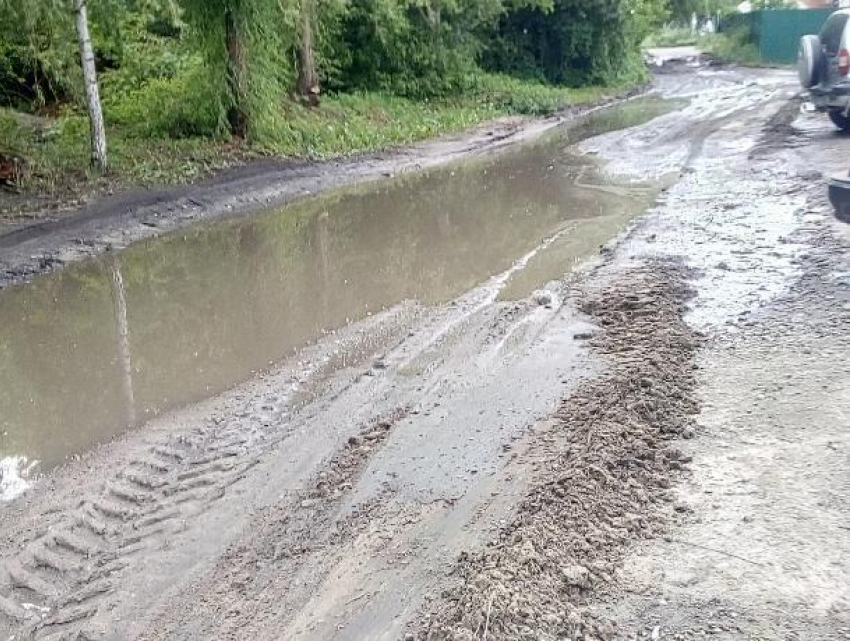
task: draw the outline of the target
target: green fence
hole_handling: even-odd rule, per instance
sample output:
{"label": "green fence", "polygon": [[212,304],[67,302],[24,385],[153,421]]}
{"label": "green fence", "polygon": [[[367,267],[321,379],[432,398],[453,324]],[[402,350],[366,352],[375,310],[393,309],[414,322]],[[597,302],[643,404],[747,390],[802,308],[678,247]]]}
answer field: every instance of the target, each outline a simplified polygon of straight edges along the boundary
{"label": "green fence", "polygon": [[824,23],[833,10],[829,9],[774,9],[757,11],[747,14],[738,14],[724,21],[720,31],[726,31],[743,28],[749,30],[753,40],[758,46],[760,57],[767,63],[790,64],[796,61],[800,38],[804,35],[819,33]]}

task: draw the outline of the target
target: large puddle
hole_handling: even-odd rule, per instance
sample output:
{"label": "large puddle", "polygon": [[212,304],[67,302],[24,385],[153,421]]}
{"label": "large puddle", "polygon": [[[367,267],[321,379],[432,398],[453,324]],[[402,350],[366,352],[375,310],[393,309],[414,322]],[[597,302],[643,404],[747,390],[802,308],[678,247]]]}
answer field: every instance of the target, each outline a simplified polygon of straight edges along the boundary
{"label": "large puddle", "polygon": [[215,223],[135,245],[117,255],[79,265],[0,294],[0,495],[15,493],[21,486],[11,470],[30,460],[46,469],[121,432],[126,426],[169,408],[222,391],[327,332],[409,299],[430,305],[446,302],[503,271],[547,239],[546,247],[510,279],[501,297],[519,298],[569,270],[572,264],[595,250],[652,201],[658,188],[644,184],[616,184],[603,177],[592,159],[577,153],[572,145],[592,135],[639,124],[670,109],[670,104],[648,97],[600,111],[531,143],[491,156],[440,169],[340,191],[245,219]]}

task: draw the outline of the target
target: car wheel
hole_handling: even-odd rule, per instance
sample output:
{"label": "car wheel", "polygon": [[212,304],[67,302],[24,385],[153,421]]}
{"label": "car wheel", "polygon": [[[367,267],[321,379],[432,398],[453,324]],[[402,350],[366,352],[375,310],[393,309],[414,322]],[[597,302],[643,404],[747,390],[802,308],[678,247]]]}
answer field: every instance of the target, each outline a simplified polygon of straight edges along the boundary
{"label": "car wheel", "polygon": [[850,204],[846,203],[838,207],[834,208],[835,218],[841,222],[850,224]]}
{"label": "car wheel", "polygon": [[850,176],[845,177],[835,177],[829,180],[828,185],[828,198],[834,209],[835,217],[839,220],[846,223],[850,223]]}
{"label": "car wheel", "polygon": [[809,89],[819,83],[821,78],[821,72],[824,62],[824,56],[821,44],[820,39],[817,35],[806,35],[801,38],[797,62],[799,81],[804,89]]}
{"label": "car wheel", "polygon": [[829,117],[832,122],[844,132],[850,132],[850,117],[845,116],[841,111],[832,110],[828,112]]}

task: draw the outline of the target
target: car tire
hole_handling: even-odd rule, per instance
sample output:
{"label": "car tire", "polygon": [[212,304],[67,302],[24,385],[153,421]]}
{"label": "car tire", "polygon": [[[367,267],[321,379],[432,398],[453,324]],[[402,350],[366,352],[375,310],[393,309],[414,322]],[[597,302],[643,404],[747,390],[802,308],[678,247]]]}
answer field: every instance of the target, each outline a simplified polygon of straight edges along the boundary
{"label": "car tire", "polygon": [[835,110],[830,110],[828,113],[830,120],[840,129],[845,132],[850,132],[850,117],[844,115],[841,111]]}
{"label": "car tire", "polygon": [[815,35],[806,35],[801,38],[798,54],[798,74],[801,85],[805,89],[809,89],[820,83],[824,62],[824,56],[819,36]]}
{"label": "car tire", "polygon": [[834,209],[835,216],[838,220],[846,223],[850,223],[850,176],[845,177],[836,177],[829,180],[828,185],[828,194],[829,200]]}
{"label": "car tire", "polygon": [[834,207],[834,215],[837,220],[844,223],[850,224],[850,203],[843,203],[838,206]]}

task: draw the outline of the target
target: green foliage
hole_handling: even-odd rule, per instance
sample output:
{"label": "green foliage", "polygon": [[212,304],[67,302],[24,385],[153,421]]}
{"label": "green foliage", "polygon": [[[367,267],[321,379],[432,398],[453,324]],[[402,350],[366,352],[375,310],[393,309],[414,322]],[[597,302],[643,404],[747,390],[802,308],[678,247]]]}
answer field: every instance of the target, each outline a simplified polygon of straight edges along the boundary
{"label": "green foliage", "polygon": [[[638,81],[645,73],[638,47],[648,31],[666,18],[665,0],[312,0],[314,55],[323,92],[322,106],[309,110],[293,100],[304,7],[303,0],[89,0],[89,18],[115,179],[139,183],[185,179],[258,152],[325,156],[397,144],[464,127],[502,113],[545,114],[595,95],[603,88]],[[72,0],[0,0],[0,106],[39,115],[31,121],[0,112],[0,153],[24,154],[30,161],[27,188],[71,188],[87,177],[88,140]],[[245,145],[226,145],[235,114],[245,116],[248,137]]]}
{"label": "green foliage", "polygon": [[14,156],[22,156],[29,146],[26,139],[29,133],[21,121],[21,116],[10,111],[0,108],[0,141],[2,141],[2,151],[7,154]]}
{"label": "green foliage", "polygon": [[[73,6],[71,0],[0,0],[0,104],[28,110],[35,110],[65,102],[79,102],[82,95],[78,45],[73,20]],[[148,78],[176,72],[180,65],[180,55],[172,45],[182,32],[181,9],[175,0],[100,0],[89,3],[90,26],[99,70],[120,71],[120,74],[106,74],[117,85],[119,77],[132,80],[136,85]]]}
{"label": "green foliage", "polygon": [[670,11],[663,1],[655,0],[631,0],[627,3],[626,10],[628,17],[625,28],[626,38],[630,46],[639,48],[641,43],[662,24],[670,17]]}
{"label": "green foliage", "polygon": [[243,162],[245,154],[214,139],[197,137],[182,139],[172,139],[164,137],[140,137],[137,131],[114,124],[109,128],[111,159],[114,170],[108,179],[87,172],[90,150],[88,121],[85,115],[73,111],[63,112],[59,118],[34,118],[0,108],[0,153],[11,153],[25,157],[27,162],[20,189],[47,195],[54,194],[72,200],[79,195],[127,186],[164,184],[192,180],[213,170]]}
{"label": "green foliage", "polygon": [[653,27],[664,19],[666,13],[662,0],[555,0],[551,8],[536,6],[521,6],[506,13],[501,20],[498,35],[483,61],[487,68],[529,78],[538,78],[549,82],[574,86],[619,82],[641,78],[644,72],[639,54],[639,45]]}
{"label": "green foliage", "polygon": [[702,37],[699,42],[702,47],[711,52],[719,62],[732,63],[757,66],[763,64],[757,44],[753,40],[750,30],[746,27],[739,27],[730,30]]}
{"label": "green foliage", "polygon": [[[330,91],[379,91],[419,99],[445,97],[474,90],[482,66],[490,71],[574,86],[638,78],[641,72],[636,44],[646,30],[663,18],[663,0],[317,0],[314,33],[317,63],[323,86]],[[138,131],[179,136],[226,132],[228,111],[239,105],[252,120],[251,138],[258,140],[281,128],[281,105],[293,87],[301,10],[299,0],[100,0],[90,3],[90,20],[101,79],[101,91],[112,121],[127,125],[136,119]],[[0,0],[0,48],[4,49],[0,67],[0,104],[34,109],[53,103],[79,100],[80,75],[69,0]],[[244,83],[232,83],[234,71],[228,60],[225,15],[232,15],[244,50]],[[177,121],[171,125],[160,121],[171,110]],[[142,125],[142,111],[150,110],[149,123]]]}
{"label": "green foliage", "polygon": [[104,109],[107,126],[119,126],[129,135],[140,137],[160,137],[183,138],[195,136],[214,137],[221,134],[219,95],[213,90],[209,75],[197,59],[195,64],[176,75],[151,78],[121,91],[105,91]]}
{"label": "green foliage", "polygon": [[98,56],[102,59],[106,57],[103,42],[109,43],[111,67],[101,74],[101,92],[116,97],[139,88],[152,79],[172,78],[196,64],[198,59],[181,39],[185,26],[181,18],[181,12],[175,7],[176,14],[166,8],[154,6],[144,13],[124,12],[110,40],[94,40],[98,47]]}
{"label": "green foliage", "polygon": [[569,88],[552,86],[541,82],[521,80],[507,75],[487,74],[477,77],[474,87],[470,88],[471,94],[470,99],[480,102],[500,111],[529,115],[548,115],[564,109],[572,105],[591,101],[605,91],[599,87]]}
{"label": "green foliage", "polygon": [[476,69],[476,57],[483,47],[482,35],[492,29],[502,10],[499,0],[351,0],[342,27],[340,49],[350,52],[338,89],[377,89],[417,98],[445,95],[463,90],[468,76]]}
{"label": "green foliage", "polygon": [[462,104],[451,105],[440,103],[417,101],[386,93],[354,92],[326,98],[320,109],[308,109],[296,103],[290,103],[279,128],[262,149],[267,152],[322,157],[351,153],[406,143],[451,131],[463,129],[499,113],[494,107],[484,105]]}
{"label": "green foliage", "polygon": [[677,24],[682,25],[689,25],[693,15],[696,15],[698,18],[705,19],[709,17],[720,16],[733,12],[739,3],[739,0],[669,0],[669,10],[671,19]]}
{"label": "green foliage", "polygon": [[753,10],[773,9],[798,9],[799,5],[793,0],[752,0]]}
{"label": "green foliage", "polygon": [[[281,115],[279,105],[294,83],[295,75],[292,52],[296,44],[298,8],[276,0],[184,0],[186,22],[191,26],[196,44],[210,73],[210,82],[216,93],[215,108],[218,112],[218,130],[225,131],[228,111],[235,109],[243,111],[251,123],[250,134],[254,140],[260,140],[274,130]],[[236,67],[228,57],[226,25],[229,18],[232,22],[243,58]]]}
{"label": "green foliage", "polygon": [[458,131],[497,116],[511,114],[546,115],[575,104],[587,102],[599,97],[604,90],[598,88],[572,89],[553,87],[503,76],[480,75],[463,96],[431,100],[415,100],[383,92],[354,92],[327,97],[320,109],[307,109],[295,103],[289,103],[279,129],[262,147],[264,152],[324,157],[350,153],[412,142],[448,132]]}
{"label": "green foliage", "polygon": [[71,12],[62,0],[0,0],[0,105],[24,108],[39,107],[51,102],[74,99],[79,93],[81,74],[78,70],[78,54]]}
{"label": "green foliage", "polygon": [[[346,77],[352,61],[352,56],[343,37],[348,6],[348,0],[316,0],[313,4],[315,15],[315,22],[313,26],[314,51],[318,73],[324,87],[340,89],[346,86]],[[294,51],[291,59],[296,60]]]}

